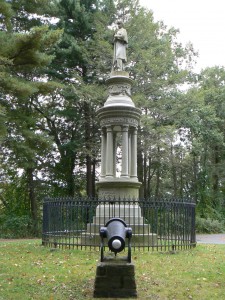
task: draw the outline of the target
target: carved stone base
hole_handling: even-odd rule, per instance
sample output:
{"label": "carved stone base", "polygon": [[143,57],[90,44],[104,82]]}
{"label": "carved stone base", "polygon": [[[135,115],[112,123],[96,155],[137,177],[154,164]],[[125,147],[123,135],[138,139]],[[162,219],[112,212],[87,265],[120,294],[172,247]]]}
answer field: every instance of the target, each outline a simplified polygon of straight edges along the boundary
{"label": "carved stone base", "polygon": [[106,83],[108,87],[108,96],[107,100],[104,105],[104,107],[113,106],[126,106],[135,107],[135,106],[131,98],[131,90],[132,80],[127,72],[114,72],[116,71],[112,72],[110,78],[106,80]]}
{"label": "carved stone base", "polygon": [[139,189],[141,185],[141,184],[135,177],[133,180],[129,178],[126,181],[125,177],[124,179],[120,178],[112,178],[112,180],[106,179],[101,179],[98,183],[97,181],[96,186],[98,190],[98,195],[99,199],[113,199],[111,200],[118,199],[122,200],[126,199],[135,200],[139,198]]}

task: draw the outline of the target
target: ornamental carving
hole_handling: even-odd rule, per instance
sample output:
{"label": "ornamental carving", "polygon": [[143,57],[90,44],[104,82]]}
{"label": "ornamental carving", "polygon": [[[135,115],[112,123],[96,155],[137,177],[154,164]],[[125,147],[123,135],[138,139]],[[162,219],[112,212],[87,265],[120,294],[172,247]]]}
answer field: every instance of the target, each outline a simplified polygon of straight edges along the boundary
{"label": "ornamental carving", "polygon": [[114,85],[110,85],[108,88],[109,95],[113,96],[116,95],[124,95],[131,96],[131,86],[128,84],[112,84]]}
{"label": "ornamental carving", "polygon": [[125,124],[137,127],[139,123],[138,120],[134,119],[135,118],[121,117],[110,117],[112,118],[108,118],[102,119],[100,123],[101,127],[104,126],[112,124],[121,125],[121,124],[123,125]]}

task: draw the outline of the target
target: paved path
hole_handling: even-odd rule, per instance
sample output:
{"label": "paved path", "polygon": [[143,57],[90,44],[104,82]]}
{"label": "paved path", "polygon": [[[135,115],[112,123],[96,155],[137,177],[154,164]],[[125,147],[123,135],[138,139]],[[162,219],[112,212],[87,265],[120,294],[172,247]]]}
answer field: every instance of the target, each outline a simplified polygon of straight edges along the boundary
{"label": "paved path", "polygon": [[198,234],[197,233],[196,238],[197,243],[212,244],[225,244],[225,234]]}

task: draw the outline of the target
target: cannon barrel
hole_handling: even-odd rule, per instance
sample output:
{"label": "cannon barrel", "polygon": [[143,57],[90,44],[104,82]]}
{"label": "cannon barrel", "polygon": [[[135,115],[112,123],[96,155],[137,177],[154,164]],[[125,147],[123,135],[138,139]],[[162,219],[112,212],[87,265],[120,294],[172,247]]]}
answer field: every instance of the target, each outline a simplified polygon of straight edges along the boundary
{"label": "cannon barrel", "polygon": [[[122,219],[118,218],[112,218],[106,223],[105,227],[101,227],[100,231],[100,235],[102,239],[102,244],[101,248],[103,249],[103,239],[107,237],[108,245],[109,249],[116,254],[124,250],[125,246],[125,239],[128,238],[130,242],[130,240],[132,235],[132,229],[126,225],[126,224]],[[130,243],[129,241],[128,249],[130,252]]]}

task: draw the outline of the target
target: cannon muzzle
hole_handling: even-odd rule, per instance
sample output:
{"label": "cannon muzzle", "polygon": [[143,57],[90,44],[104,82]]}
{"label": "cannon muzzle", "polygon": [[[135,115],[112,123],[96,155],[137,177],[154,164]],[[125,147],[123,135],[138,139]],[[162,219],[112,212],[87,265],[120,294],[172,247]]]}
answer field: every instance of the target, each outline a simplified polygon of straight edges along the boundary
{"label": "cannon muzzle", "polygon": [[100,231],[100,235],[102,240],[101,245],[101,261],[103,261],[103,253],[104,241],[103,243],[104,238],[107,238],[108,244],[109,249],[116,254],[124,250],[125,246],[125,241],[127,237],[128,239],[128,258],[129,262],[131,260],[130,255],[130,240],[132,236],[132,229],[126,225],[126,224],[122,219],[118,218],[112,218],[106,223],[105,227],[101,227]]}

